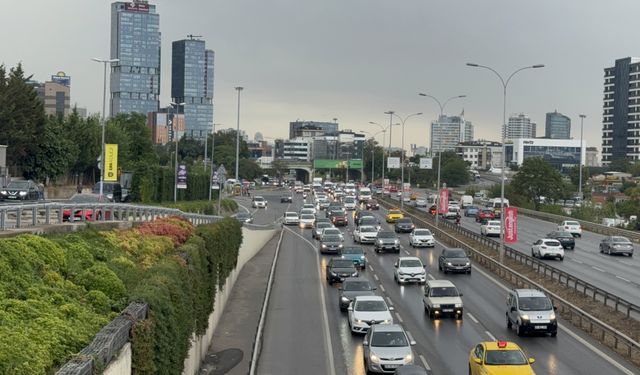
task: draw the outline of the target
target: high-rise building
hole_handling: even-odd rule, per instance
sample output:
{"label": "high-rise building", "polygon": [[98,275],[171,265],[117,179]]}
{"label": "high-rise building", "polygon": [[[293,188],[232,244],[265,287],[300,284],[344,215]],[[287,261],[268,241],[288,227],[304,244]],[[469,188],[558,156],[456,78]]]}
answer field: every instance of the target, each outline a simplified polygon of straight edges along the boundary
{"label": "high-rise building", "polygon": [[478,140],[476,141],[460,142],[456,147],[456,153],[474,169],[481,169],[500,168],[501,164],[502,144],[498,142],[483,140]]}
{"label": "high-rise building", "polygon": [[457,144],[463,142],[472,141],[474,136],[474,130],[472,122],[464,120],[464,115],[463,113],[459,116],[451,116],[441,115],[438,120],[431,123],[431,141],[430,148],[432,152],[451,151],[455,150]]}
{"label": "high-rise building", "polygon": [[638,107],[640,101],[640,58],[628,57],[616,60],[614,67],[605,68],[604,83],[603,127],[602,144],[602,166],[610,165],[611,161],[625,159],[640,160],[640,114]]}
{"label": "high-rise building", "polygon": [[296,121],[294,122],[290,122],[290,128],[289,137],[290,139],[299,138],[305,138],[310,137],[321,136],[327,134],[334,133],[338,132],[338,122],[326,122],[304,121]]}
{"label": "high-rise building", "polygon": [[37,95],[43,103],[44,109],[46,115],[51,115],[66,116],[70,114],[70,77],[63,72],[58,72],[57,74],[51,76],[51,80],[43,83],[31,80],[26,82],[33,87]]}
{"label": "high-rise building", "polygon": [[503,138],[507,141],[522,138],[535,138],[536,134],[536,124],[532,122],[528,115],[522,113],[518,114],[514,114],[509,117],[508,122],[506,129],[503,125]]}
{"label": "high-rise building", "polygon": [[545,138],[556,139],[570,139],[571,119],[567,116],[560,113],[556,111],[547,113],[546,115],[545,128]]}
{"label": "high-rise building", "polygon": [[180,112],[185,115],[187,137],[202,139],[212,132],[213,114],[213,89],[214,67],[214,51],[205,49],[205,41],[191,38],[172,42],[172,65],[171,96],[174,103],[185,103]]}
{"label": "high-rise building", "polygon": [[142,0],[135,0],[131,2],[115,2],[111,4],[111,59],[119,59],[119,61],[111,64],[111,79],[110,83],[111,101],[111,116],[121,113],[139,112],[145,115],[149,112],[156,112],[159,108],[160,82],[160,52],[161,44],[159,26],[159,16],[156,12],[156,6]]}

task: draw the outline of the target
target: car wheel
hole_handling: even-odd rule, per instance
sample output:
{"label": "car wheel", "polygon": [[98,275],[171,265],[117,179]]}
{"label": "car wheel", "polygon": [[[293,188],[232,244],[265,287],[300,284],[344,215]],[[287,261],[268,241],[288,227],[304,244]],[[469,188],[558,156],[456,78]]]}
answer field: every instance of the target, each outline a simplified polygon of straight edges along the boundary
{"label": "car wheel", "polygon": [[513,325],[508,316],[506,317],[507,327],[508,329],[512,329]]}
{"label": "car wheel", "polygon": [[518,323],[516,323],[516,332],[517,336],[522,336],[523,334],[523,332],[520,324]]}
{"label": "car wheel", "polygon": [[599,252],[602,253],[603,253],[603,249],[601,245],[599,247]]}
{"label": "car wheel", "polygon": [[573,246],[569,248],[572,250],[574,250],[575,246]]}
{"label": "car wheel", "polygon": [[446,274],[448,273],[448,271],[446,267],[443,267],[443,273]]}
{"label": "car wheel", "polygon": [[563,255],[562,257],[561,255],[559,258],[560,261],[563,261],[564,259]]}
{"label": "car wheel", "polygon": [[442,271],[442,267],[440,263],[438,263],[438,268],[441,272]]}

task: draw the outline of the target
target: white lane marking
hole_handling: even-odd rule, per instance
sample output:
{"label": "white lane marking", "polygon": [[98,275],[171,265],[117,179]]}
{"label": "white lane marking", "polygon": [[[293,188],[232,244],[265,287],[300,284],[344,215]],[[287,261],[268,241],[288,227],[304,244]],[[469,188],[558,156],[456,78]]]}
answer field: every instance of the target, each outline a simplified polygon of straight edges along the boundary
{"label": "white lane marking", "polygon": [[435,277],[433,275],[429,274],[428,273],[428,277],[432,280],[435,280]]}
{"label": "white lane marking", "polygon": [[431,369],[428,363],[423,355],[421,355],[419,356],[423,365],[427,371],[431,371]]}
{"label": "white lane marking", "polygon": [[383,293],[386,293],[386,291],[384,287],[384,285],[380,284],[380,288]]}
{"label": "white lane marking", "polygon": [[409,337],[410,341],[415,341],[412,335],[409,331],[404,331],[406,332],[408,337]]}
{"label": "white lane marking", "polygon": [[470,313],[467,312],[467,316],[470,318],[477,324],[479,323],[478,319]]}
{"label": "white lane marking", "polygon": [[399,313],[396,312],[395,315],[397,316],[398,320],[400,323],[404,323],[404,322]]}
{"label": "white lane marking", "polygon": [[373,267],[369,264],[368,266],[371,272],[372,271],[373,272],[374,271]]}
{"label": "white lane marking", "polygon": [[[319,288],[322,311],[323,324],[325,348],[327,354],[328,368],[331,375],[336,375],[333,352],[332,348],[333,348],[329,327],[329,321],[327,311],[327,307],[323,290],[326,286],[323,282],[319,282]],[[316,246],[301,235],[286,227],[283,228],[287,230],[307,242],[315,252]],[[317,265],[319,280],[322,280],[321,269],[318,257],[315,257]]]}
{"label": "white lane marking", "polygon": [[402,251],[404,251],[406,255],[410,255],[409,251],[405,250]]}
{"label": "white lane marking", "polygon": [[630,283],[631,281],[627,279],[620,276],[617,276],[616,274],[616,278],[618,278],[626,282]]}
{"label": "white lane marking", "polygon": [[246,212],[246,213],[250,213],[249,209],[247,208],[239,202],[238,203],[239,207],[243,208]]}
{"label": "white lane marking", "polygon": [[581,264],[585,263],[583,261],[573,258],[571,258],[571,260],[577,263]]}
{"label": "white lane marking", "polygon": [[596,270],[605,273],[603,272],[607,272],[605,270],[600,268],[596,266],[592,266],[592,268]]}
{"label": "white lane marking", "polygon": [[386,297],[386,298],[389,304],[389,305],[393,306],[393,303],[389,296]]}
{"label": "white lane marking", "polygon": [[494,335],[492,335],[489,331],[485,331],[486,334],[490,337],[492,341],[497,341]]}
{"label": "white lane marking", "polygon": [[377,281],[379,281],[379,278],[377,274],[374,274],[374,279]]}
{"label": "white lane marking", "polygon": [[[562,324],[558,324],[558,326],[562,331],[566,333],[596,354],[609,363],[624,373],[630,375],[634,375],[635,373],[629,370],[621,364],[599,349],[594,346],[578,335],[570,329],[566,327]],[[473,272],[478,272],[486,277],[502,289],[508,292],[509,288],[507,287],[478,267],[476,266],[472,266],[475,271]]]}

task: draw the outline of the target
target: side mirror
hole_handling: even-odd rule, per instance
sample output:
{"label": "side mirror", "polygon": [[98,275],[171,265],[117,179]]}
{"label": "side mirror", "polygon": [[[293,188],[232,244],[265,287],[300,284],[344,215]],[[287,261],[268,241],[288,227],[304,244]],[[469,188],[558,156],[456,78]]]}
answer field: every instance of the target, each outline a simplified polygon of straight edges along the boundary
{"label": "side mirror", "polygon": [[516,308],[515,307],[511,307],[510,310],[511,312],[515,312],[516,310]]}
{"label": "side mirror", "polygon": [[556,311],[557,311],[557,306],[553,306],[553,310]]}
{"label": "side mirror", "polygon": [[424,266],[422,267],[426,269],[426,265],[422,265]]}
{"label": "side mirror", "polygon": [[463,295],[463,293],[459,293],[459,297],[462,297]]}
{"label": "side mirror", "polygon": [[535,361],[535,359],[533,358],[529,358],[528,360],[529,364],[533,364]]}
{"label": "side mirror", "polygon": [[370,289],[373,291],[377,290],[377,287],[374,287]]}
{"label": "side mirror", "polygon": [[410,342],[411,347],[412,346],[413,346],[417,344],[416,341],[412,340]]}
{"label": "side mirror", "polygon": [[340,291],[341,291],[344,289],[341,287],[337,289]]}
{"label": "side mirror", "polygon": [[482,360],[480,358],[474,357],[473,358],[473,362],[480,365],[482,364]]}
{"label": "side mirror", "polygon": [[398,264],[397,263],[393,265],[395,266],[393,267],[398,268]]}
{"label": "side mirror", "polygon": [[364,346],[368,346],[368,341],[366,340],[364,340],[362,344]]}
{"label": "side mirror", "polygon": [[395,310],[393,306],[389,306],[389,311],[394,311]]}

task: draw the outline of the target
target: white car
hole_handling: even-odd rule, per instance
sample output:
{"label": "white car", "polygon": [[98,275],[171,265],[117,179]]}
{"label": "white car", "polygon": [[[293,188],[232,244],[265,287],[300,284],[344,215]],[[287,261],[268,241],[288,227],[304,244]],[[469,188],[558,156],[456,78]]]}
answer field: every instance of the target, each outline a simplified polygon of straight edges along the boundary
{"label": "white car", "polygon": [[489,236],[498,236],[499,238],[501,231],[501,224],[499,220],[488,220],[487,222],[481,225],[481,234],[488,237]]}
{"label": "white car", "polygon": [[411,247],[435,247],[435,240],[433,235],[430,230],[426,229],[416,228],[410,233],[409,238],[409,243]]}
{"label": "white car", "polygon": [[461,209],[461,205],[460,202],[453,200],[448,202],[448,208],[455,208],[459,211]]}
{"label": "white car", "polygon": [[342,241],[344,241],[344,237],[340,229],[333,227],[329,227],[331,228],[325,228],[320,236],[319,240],[322,240],[322,237],[326,235],[335,235],[340,237]]}
{"label": "white car", "polygon": [[252,207],[255,208],[266,208],[267,206],[267,201],[261,196],[255,196],[252,202]]}
{"label": "white car", "polygon": [[348,309],[348,321],[352,333],[366,333],[372,324],[393,324],[393,318],[390,311],[392,311],[394,307],[389,307],[382,296],[356,296],[349,306]]}
{"label": "white car", "polygon": [[359,226],[354,229],[353,234],[354,242],[359,243],[369,243],[374,244],[377,237],[378,231],[376,227],[372,226]]}
{"label": "white car", "polygon": [[426,207],[427,205],[427,200],[424,198],[417,198],[415,202],[415,206],[418,207]]}
{"label": "white car", "polygon": [[564,260],[564,249],[562,245],[558,240],[554,239],[548,239],[544,238],[540,239],[533,243],[531,250],[531,256],[541,258],[555,258],[560,260]]}
{"label": "white car", "polygon": [[299,220],[299,226],[304,229],[305,228],[313,228],[316,219],[314,214],[301,214]]}
{"label": "white car", "polygon": [[582,229],[580,223],[576,221],[564,221],[559,225],[558,226],[558,231],[562,231],[571,233],[574,237],[581,237],[582,233]]}
{"label": "white car", "polygon": [[422,284],[426,283],[426,274],[425,265],[423,265],[420,259],[416,257],[399,257],[394,264],[394,280],[399,284],[414,282]]}
{"label": "white car", "polygon": [[311,209],[312,208],[302,208],[299,213],[300,215],[309,214],[314,215],[315,217],[315,212],[316,212],[315,208]]}
{"label": "white car", "polygon": [[285,212],[284,215],[283,220],[283,224],[286,225],[295,225],[299,224],[299,217],[297,213],[295,212]]}
{"label": "white car", "polygon": [[[309,212],[313,214],[316,214],[316,207],[314,204],[306,203],[302,205],[302,210],[310,210]],[[307,213],[307,211],[304,212]]]}
{"label": "white car", "polygon": [[346,197],[344,200],[344,208],[347,210],[355,210],[357,205],[357,201],[355,197]]}
{"label": "white car", "polygon": [[430,280],[425,283],[424,290],[423,303],[425,311],[431,319],[439,318],[446,315],[450,315],[455,317],[458,319],[462,319],[463,315],[463,308],[462,295],[451,281],[447,280]]}

